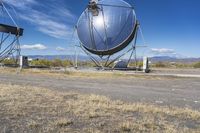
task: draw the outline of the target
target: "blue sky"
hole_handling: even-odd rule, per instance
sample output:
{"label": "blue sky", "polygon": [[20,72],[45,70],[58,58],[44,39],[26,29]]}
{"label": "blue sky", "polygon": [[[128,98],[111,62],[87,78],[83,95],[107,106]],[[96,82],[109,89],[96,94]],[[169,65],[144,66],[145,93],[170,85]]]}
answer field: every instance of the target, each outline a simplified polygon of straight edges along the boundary
{"label": "blue sky", "polygon": [[[147,52],[149,56],[166,55],[186,57],[200,57],[200,0],[125,0],[134,6],[137,16],[137,17],[140,22],[141,26],[148,48]],[[25,29],[24,34],[20,41],[22,46],[22,54],[29,55],[36,55],[40,54],[44,55],[65,54],[72,54],[74,49],[71,43],[78,43],[72,40],[74,28],[74,26],[82,12],[87,6],[88,0],[3,0],[15,20],[17,24]],[[6,22],[10,21],[6,17]],[[15,11],[11,8],[14,7]]]}

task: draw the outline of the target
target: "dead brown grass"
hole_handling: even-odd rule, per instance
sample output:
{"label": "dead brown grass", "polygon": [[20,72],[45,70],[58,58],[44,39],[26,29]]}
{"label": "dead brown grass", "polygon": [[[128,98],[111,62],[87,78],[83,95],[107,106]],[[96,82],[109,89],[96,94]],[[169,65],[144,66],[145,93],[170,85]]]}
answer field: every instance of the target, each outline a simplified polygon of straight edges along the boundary
{"label": "dead brown grass", "polygon": [[19,68],[11,68],[3,67],[1,68],[0,69],[0,74],[2,73],[7,74],[7,73],[11,74],[15,74],[28,75],[35,75],[39,76],[39,75],[43,76],[47,76],[48,77],[52,76],[56,78],[69,78],[67,77],[76,78],[90,78],[94,79],[101,78],[129,78],[150,79],[155,79],[159,80],[166,79],[164,80],[171,79],[174,77],[169,77],[153,76],[143,73],[131,73],[120,71],[82,71],[66,69],[65,71],[58,71],[47,69],[24,69],[20,71]]}
{"label": "dead brown grass", "polygon": [[43,132],[81,132],[91,133],[114,132],[143,132],[152,133],[156,132],[171,133],[177,133],[200,132],[200,112],[195,110],[172,107],[161,107],[139,103],[125,103],[121,101],[113,101],[106,97],[94,95],[84,95],[76,93],[64,93],[41,88],[26,86],[8,85],[0,84],[0,132],[36,132],[34,133]]}
{"label": "dead brown grass", "polygon": [[117,72],[113,71],[103,71],[105,72],[101,71],[81,71],[70,69],[72,70],[68,69],[64,70],[66,71],[59,71],[47,69],[39,69],[35,68],[31,69],[32,68],[28,69],[25,69],[19,70],[19,68],[11,68],[4,67],[0,68],[0,73],[11,73],[15,74],[13,73],[28,74],[34,74],[39,75],[37,74],[43,75],[50,76],[54,75],[52,76],[62,77],[63,76],[80,77],[85,77],[92,78],[96,77],[97,78],[102,78],[100,77],[104,78],[106,75],[109,79],[109,77],[124,77],[128,76],[124,73]]}

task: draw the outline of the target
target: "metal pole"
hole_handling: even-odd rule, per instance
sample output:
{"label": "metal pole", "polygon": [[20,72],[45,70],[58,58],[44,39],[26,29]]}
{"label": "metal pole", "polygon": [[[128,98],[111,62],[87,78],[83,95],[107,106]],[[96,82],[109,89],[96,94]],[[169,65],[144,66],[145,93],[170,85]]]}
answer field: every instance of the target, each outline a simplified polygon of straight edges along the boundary
{"label": "metal pole", "polygon": [[75,45],[75,69],[79,68],[78,67],[78,60],[77,47]]}

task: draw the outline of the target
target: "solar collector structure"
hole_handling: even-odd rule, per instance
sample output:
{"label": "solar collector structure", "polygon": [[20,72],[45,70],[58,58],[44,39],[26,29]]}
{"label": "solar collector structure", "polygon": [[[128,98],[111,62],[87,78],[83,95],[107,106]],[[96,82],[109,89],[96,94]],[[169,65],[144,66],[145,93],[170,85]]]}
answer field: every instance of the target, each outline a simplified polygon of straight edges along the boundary
{"label": "solar collector structure", "polygon": [[135,37],[136,35],[137,29],[137,25],[136,16],[133,7],[129,4],[122,0],[102,0],[95,3],[96,2],[91,2],[88,6],[88,7],[81,15],[77,24],[77,31],[79,39],[83,48],[90,52],[90,53],[101,56],[109,56],[114,54],[122,50],[128,46]]}
{"label": "solar collector structure", "polygon": [[[4,1],[0,1],[0,5],[2,17],[2,19],[6,18],[8,16],[11,21],[13,22],[14,26],[13,25],[9,25],[3,21],[0,21],[0,54],[0,62],[6,59],[7,58],[11,58],[16,61],[15,62],[16,64],[18,60],[20,55],[20,49],[19,38],[24,35],[23,34],[24,29],[18,27],[18,26],[14,20],[3,2]],[[5,15],[7,16],[4,16]]]}
{"label": "solar collector structure", "polygon": [[23,30],[24,29],[20,28],[17,27],[4,24],[0,24],[0,32],[5,33],[7,33],[18,36],[22,36],[23,34]]}

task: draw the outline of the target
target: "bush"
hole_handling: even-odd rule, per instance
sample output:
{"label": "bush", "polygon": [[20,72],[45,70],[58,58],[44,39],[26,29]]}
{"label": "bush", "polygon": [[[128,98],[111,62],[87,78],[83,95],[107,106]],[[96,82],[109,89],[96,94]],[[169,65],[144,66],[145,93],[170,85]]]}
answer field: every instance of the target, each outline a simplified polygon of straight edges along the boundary
{"label": "bush", "polygon": [[165,63],[161,62],[158,62],[153,65],[156,67],[160,67],[161,68],[169,66]]}
{"label": "bush", "polygon": [[95,63],[94,63],[90,61],[79,61],[78,64],[78,66],[88,67],[92,67],[96,66]]}
{"label": "bush", "polygon": [[[141,67],[139,68],[143,67],[143,62],[142,61],[138,61],[137,63],[137,67]],[[135,67],[136,65],[136,63],[135,62],[131,62],[130,64],[129,62],[129,67]]]}
{"label": "bush", "polygon": [[12,59],[5,59],[5,61],[4,59],[2,63],[6,65],[11,65],[16,64],[16,60]]}
{"label": "bush", "polygon": [[62,63],[63,67],[72,66],[73,66],[73,63],[72,62],[68,60],[66,60],[62,61]]}
{"label": "bush", "polygon": [[191,68],[193,66],[189,63],[176,63],[175,66],[177,68]]}
{"label": "bush", "polygon": [[50,67],[51,65],[51,61],[42,59],[43,60],[34,60],[30,62],[31,65],[36,66],[43,66]]}
{"label": "bush", "polygon": [[71,66],[74,64],[72,62],[68,60],[63,60],[65,61],[58,59],[54,59],[52,62],[52,66],[55,67],[64,67]]}
{"label": "bush", "polygon": [[59,59],[55,59],[51,61],[49,60],[41,59],[43,60],[34,60],[29,63],[33,66],[38,66],[53,67],[63,67],[72,66],[73,63],[71,61],[65,60],[64,61]]}
{"label": "bush", "polygon": [[63,67],[62,60],[58,59],[54,59],[51,63],[51,66],[56,67]]}
{"label": "bush", "polygon": [[193,67],[196,68],[200,68],[200,62],[196,62],[198,63],[194,63]]}

